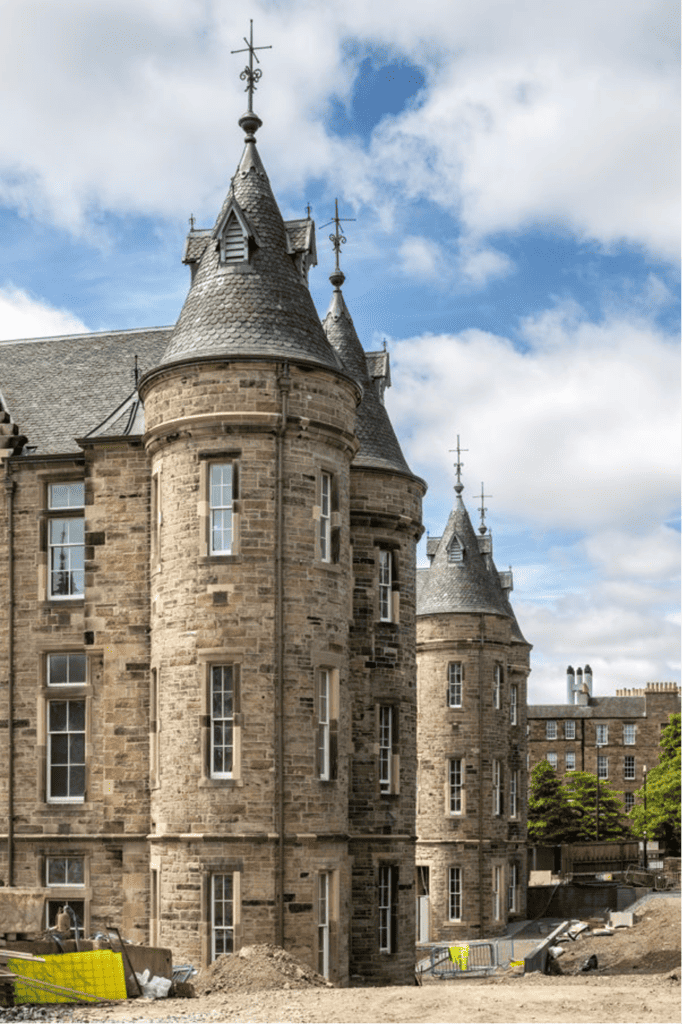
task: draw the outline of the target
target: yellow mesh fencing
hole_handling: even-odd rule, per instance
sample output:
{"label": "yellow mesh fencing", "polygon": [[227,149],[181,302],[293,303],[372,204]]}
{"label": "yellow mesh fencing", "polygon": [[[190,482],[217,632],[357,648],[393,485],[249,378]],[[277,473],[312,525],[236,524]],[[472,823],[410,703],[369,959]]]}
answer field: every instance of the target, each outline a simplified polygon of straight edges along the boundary
{"label": "yellow mesh fencing", "polygon": [[16,1004],[53,1003],[66,1003],[102,1000],[122,1000],[127,998],[122,954],[108,950],[97,950],[44,956],[42,963],[17,959],[8,960],[8,969],[17,976],[14,983],[14,1000]]}

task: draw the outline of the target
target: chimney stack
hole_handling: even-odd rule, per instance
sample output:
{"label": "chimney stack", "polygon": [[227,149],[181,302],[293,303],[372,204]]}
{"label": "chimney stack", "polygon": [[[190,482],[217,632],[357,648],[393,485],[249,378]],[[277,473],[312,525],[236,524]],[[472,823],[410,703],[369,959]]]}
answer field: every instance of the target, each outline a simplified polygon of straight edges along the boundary
{"label": "chimney stack", "polygon": [[574,704],[575,673],[573,668],[570,664],[567,669],[567,704]]}

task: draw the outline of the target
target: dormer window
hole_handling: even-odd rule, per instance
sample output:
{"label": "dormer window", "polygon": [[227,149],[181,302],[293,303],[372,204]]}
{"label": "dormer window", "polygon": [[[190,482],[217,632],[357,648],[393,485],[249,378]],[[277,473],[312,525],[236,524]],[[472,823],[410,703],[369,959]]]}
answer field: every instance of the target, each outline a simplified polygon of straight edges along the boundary
{"label": "dormer window", "polygon": [[457,537],[454,535],[448,547],[448,562],[453,563],[462,562],[464,557],[464,549],[461,543]]}
{"label": "dormer window", "polygon": [[220,240],[221,263],[236,263],[248,260],[248,238],[233,211],[229,217]]}

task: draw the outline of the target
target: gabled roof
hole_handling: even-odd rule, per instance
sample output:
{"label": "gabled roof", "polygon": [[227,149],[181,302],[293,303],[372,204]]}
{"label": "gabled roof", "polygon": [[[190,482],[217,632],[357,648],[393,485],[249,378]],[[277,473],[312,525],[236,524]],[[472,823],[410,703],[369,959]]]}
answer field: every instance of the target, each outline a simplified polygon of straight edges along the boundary
{"label": "gabled roof", "polygon": [[[236,203],[257,237],[257,243],[244,263],[222,264],[216,245],[206,244],[201,253],[188,295],[162,361],[164,365],[189,359],[244,356],[305,361],[339,370],[340,363],[324,334],[311,297],[291,255],[291,241],[257,150],[254,136],[249,134],[242,157],[212,234],[218,230]],[[186,246],[186,255],[197,256],[202,241],[192,238],[192,246]],[[301,240],[296,229],[296,245]]]}
{"label": "gabled roof", "polygon": [[365,354],[344,300],[340,285],[344,276],[339,272],[338,279],[333,273],[331,279],[333,283],[337,282],[328,312],[323,322],[324,330],[329,341],[338,355],[343,366],[363,389],[361,400],[357,410],[356,432],[360,441],[360,448],[353,460],[353,466],[370,467],[405,473],[411,472],[402,452],[386,410],[383,405],[369,371]]}
{"label": "gabled roof", "polygon": [[156,328],[0,342],[0,390],[9,413],[32,449],[35,445],[36,454],[79,452],[75,438],[88,435],[118,410],[120,415],[124,415],[119,407],[129,399],[135,384],[134,371],[136,355],[140,374],[152,369],[160,361],[172,331],[171,327]]}
{"label": "gabled roof", "polygon": [[[500,615],[511,620],[513,633],[518,640],[525,642],[509,600],[491,556],[481,550],[480,539],[474,530],[460,493],[442,536],[428,539],[427,552],[432,558],[431,566],[417,571],[417,615],[451,613],[482,613]],[[461,561],[450,561],[448,555],[451,542],[455,535],[464,549]]]}

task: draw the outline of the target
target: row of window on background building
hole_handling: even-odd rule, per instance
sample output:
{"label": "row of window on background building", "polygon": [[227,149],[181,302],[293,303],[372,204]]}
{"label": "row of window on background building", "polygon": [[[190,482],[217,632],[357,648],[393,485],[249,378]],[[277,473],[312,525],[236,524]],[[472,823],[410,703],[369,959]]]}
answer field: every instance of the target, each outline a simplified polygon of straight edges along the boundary
{"label": "row of window on background building", "polygon": [[[463,662],[452,662],[448,664],[447,675],[447,706],[454,708],[462,707],[464,702],[464,686],[465,670]],[[502,706],[504,673],[503,666],[496,662],[493,672],[493,708],[499,711]],[[509,692],[509,707],[510,725],[518,725],[518,686],[511,684]]]}
{"label": "row of window on background building", "polygon": [[[623,778],[626,780],[634,780],[636,777],[636,763],[634,755],[626,755],[623,760]],[[609,758],[604,755],[598,755],[597,760],[597,774],[600,779],[609,779]],[[565,771],[576,771],[576,757],[575,752],[567,751],[565,754]],[[553,769],[558,770],[559,766],[559,759],[556,752],[551,751],[546,754],[546,759]]]}
{"label": "row of window on background building", "polygon": [[[609,728],[608,724],[596,724],[595,737],[596,745],[601,746],[608,745],[609,741]],[[636,741],[636,725],[631,723],[627,723],[623,725],[623,745],[635,745]],[[556,720],[547,720],[545,729],[546,739],[551,740],[555,740],[559,738],[558,729],[558,725]],[[576,739],[576,722],[572,720],[563,722],[565,739]]]}

